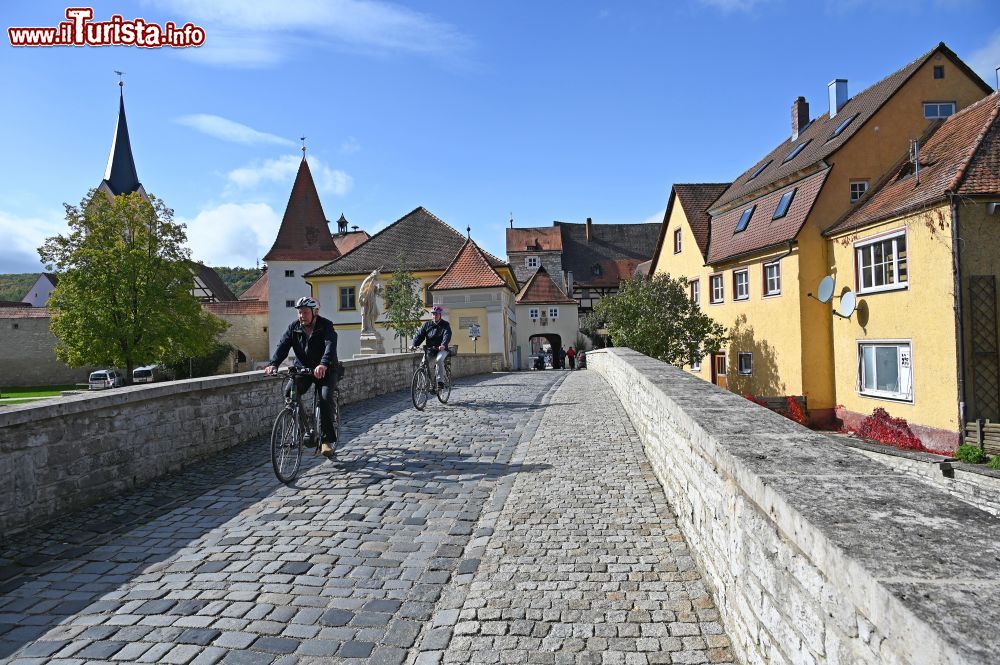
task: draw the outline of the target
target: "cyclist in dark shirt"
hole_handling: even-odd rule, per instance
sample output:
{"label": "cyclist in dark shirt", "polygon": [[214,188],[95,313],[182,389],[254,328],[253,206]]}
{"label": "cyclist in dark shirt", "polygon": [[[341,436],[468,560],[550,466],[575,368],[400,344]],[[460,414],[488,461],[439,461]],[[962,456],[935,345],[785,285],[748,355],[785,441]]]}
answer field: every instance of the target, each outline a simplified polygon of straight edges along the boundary
{"label": "cyclist in dark shirt", "polygon": [[443,379],[445,375],[444,363],[448,355],[448,348],[452,335],[450,324],[443,319],[443,308],[436,304],[431,311],[431,321],[425,322],[414,338],[411,345],[414,350],[419,347],[420,343],[426,340],[425,353],[436,352],[437,378],[437,385],[440,389],[444,386]]}
{"label": "cyclist in dark shirt", "polygon": [[[299,395],[304,395],[312,384],[320,391],[320,409],[323,440],[321,444],[321,453],[329,458],[333,453],[331,443],[335,443],[335,435],[331,417],[332,405],[339,367],[337,356],[337,334],[331,321],[318,315],[319,303],[311,297],[302,297],[295,302],[298,318],[286,329],[268,365],[264,370],[265,374],[272,374],[287,357],[290,350],[294,352],[297,366],[313,368],[313,375],[293,376]],[[289,382],[286,393],[292,388]]]}

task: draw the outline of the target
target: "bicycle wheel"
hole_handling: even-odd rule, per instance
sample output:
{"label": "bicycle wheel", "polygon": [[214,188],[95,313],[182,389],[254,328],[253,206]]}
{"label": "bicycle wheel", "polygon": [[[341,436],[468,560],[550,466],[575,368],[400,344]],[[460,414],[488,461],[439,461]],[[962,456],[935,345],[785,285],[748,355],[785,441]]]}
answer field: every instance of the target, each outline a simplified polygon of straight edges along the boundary
{"label": "bicycle wheel", "polygon": [[339,447],[341,432],[341,415],[340,408],[339,393],[336,393],[332,405],[331,418],[333,429],[333,434],[334,442],[331,444],[335,450]]}
{"label": "bicycle wheel", "polygon": [[273,427],[271,437],[271,451],[272,465],[276,476],[282,483],[290,483],[296,476],[300,466],[302,454],[302,433],[300,425],[294,411],[290,409],[284,409],[278,414]]}
{"label": "bicycle wheel", "polygon": [[411,385],[411,397],[414,407],[418,410],[423,410],[426,405],[428,397],[428,392],[427,373],[422,367],[417,369],[414,373]]}
{"label": "bicycle wheel", "polygon": [[438,398],[441,403],[447,403],[452,389],[452,376],[450,367],[445,367],[444,386],[438,388],[437,393]]}

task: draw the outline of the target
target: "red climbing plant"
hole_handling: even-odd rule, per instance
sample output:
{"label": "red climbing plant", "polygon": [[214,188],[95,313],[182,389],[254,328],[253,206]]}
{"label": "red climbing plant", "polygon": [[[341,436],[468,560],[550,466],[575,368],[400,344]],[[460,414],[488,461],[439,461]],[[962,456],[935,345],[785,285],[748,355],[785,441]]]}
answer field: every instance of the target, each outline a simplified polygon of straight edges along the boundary
{"label": "red climbing plant", "polygon": [[855,432],[858,436],[881,443],[905,449],[918,450],[926,450],[918,437],[913,434],[904,418],[892,418],[884,408],[879,407],[874,409],[873,413],[865,418]]}

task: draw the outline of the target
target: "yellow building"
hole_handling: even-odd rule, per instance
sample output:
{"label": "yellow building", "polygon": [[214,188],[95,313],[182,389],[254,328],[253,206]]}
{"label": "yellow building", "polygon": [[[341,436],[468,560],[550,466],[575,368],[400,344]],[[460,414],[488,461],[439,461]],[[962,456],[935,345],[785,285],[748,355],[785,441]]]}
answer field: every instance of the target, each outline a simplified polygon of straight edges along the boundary
{"label": "yellow building", "polygon": [[996,202],[1000,201],[1000,97],[996,93],[931,127],[928,136],[917,145],[857,207],[825,232],[830,241],[838,293],[847,288],[857,295],[857,309],[850,318],[834,317],[832,330],[838,417],[851,426],[880,405],[896,417],[906,418],[925,446],[947,451],[955,448],[963,420],[981,418],[996,420],[1000,417],[1000,368],[997,357],[997,278],[1000,273],[1000,239],[995,228],[1000,222]]}
{"label": "yellow building", "polygon": [[802,96],[793,101],[791,135],[728,186],[713,202],[685,205],[685,186],[697,195],[704,185],[674,186],[652,264],[654,271],[686,276],[697,290],[701,308],[730,330],[730,347],[704,359],[691,370],[736,392],[765,396],[804,395],[814,423],[833,422],[839,394],[834,369],[833,323],[829,305],[814,298],[821,279],[836,269],[831,243],[821,233],[845,216],[907,149],[910,141],[925,134],[929,124],[981,99],[992,90],[942,43],[906,66],[851,98],[843,78],[829,83],[829,111],[810,119],[808,104]]}
{"label": "yellow building", "polygon": [[[391,280],[393,272],[401,267],[412,274],[419,283],[427,308],[433,304],[430,286],[444,274],[466,244],[466,237],[423,207],[418,207],[335,260],[305,273],[304,278],[310,286],[312,295],[322,303],[322,314],[333,322],[338,332],[338,354],[344,359],[360,352],[361,316],[358,297],[361,284],[372,271],[379,270],[383,284]],[[386,352],[408,348],[409,341],[397,337],[396,332],[384,323],[384,299],[378,297],[378,311],[383,314],[375,324],[383,338]],[[491,268],[515,284],[513,274],[507,263],[482,251]]]}

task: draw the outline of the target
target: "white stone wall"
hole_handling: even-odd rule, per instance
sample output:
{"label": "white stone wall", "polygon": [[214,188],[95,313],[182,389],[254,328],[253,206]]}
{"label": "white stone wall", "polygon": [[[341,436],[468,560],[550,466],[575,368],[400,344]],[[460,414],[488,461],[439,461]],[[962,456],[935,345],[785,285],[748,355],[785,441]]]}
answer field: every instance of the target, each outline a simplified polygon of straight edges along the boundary
{"label": "white stone wall", "polygon": [[898,663],[995,663],[1000,641],[992,627],[1000,616],[1000,586],[995,582],[1000,528],[992,517],[916,480],[869,462],[863,455],[680,370],[625,348],[588,352],[588,367],[604,375],[621,399],[643,441],[649,459],[702,570],[711,585],[739,660],[748,664],[793,663],[893,664]]}
{"label": "white stone wall", "polygon": [[56,339],[50,329],[51,318],[47,316],[35,318],[16,318],[12,315],[6,316],[0,310],[0,387],[15,387],[57,385],[71,385],[77,383],[85,383],[93,367],[72,368],[57,359],[55,355]]}
{"label": "white stone wall", "polygon": [[[579,331],[578,307],[575,303],[552,305],[545,304],[535,305],[516,305],[517,331],[517,343],[521,348],[521,369],[528,369],[531,350],[529,340],[532,335],[555,334],[560,336],[564,348],[574,345]],[[559,316],[555,319],[547,318],[546,325],[541,325],[541,318],[534,320],[529,317],[529,309],[538,308],[541,313],[547,313],[550,307],[559,307]]]}
{"label": "white stone wall", "polygon": [[[0,508],[0,543],[7,535],[174,471],[194,460],[269,433],[276,413],[282,407],[281,381],[259,372],[141,385],[0,409]],[[349,404],[408,387],[420,354],[400,354],[345,361],[346,373],[341,386],[343,402]],[[458,377],[490,372],[500,356],[483,354],[455,356],[452,360],[453,374]]]}

